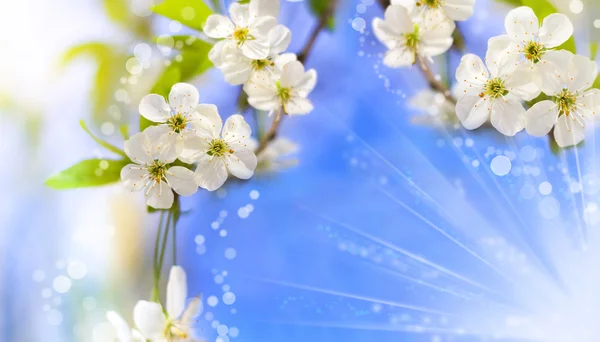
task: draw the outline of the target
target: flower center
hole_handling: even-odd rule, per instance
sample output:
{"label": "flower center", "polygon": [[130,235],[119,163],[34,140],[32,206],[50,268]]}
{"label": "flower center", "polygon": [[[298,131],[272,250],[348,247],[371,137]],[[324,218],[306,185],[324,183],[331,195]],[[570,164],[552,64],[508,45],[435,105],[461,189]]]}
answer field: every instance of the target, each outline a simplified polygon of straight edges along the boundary
{"label": "flower center", "polygon": [[253,60],[251,63],[253,69],[257,71],[263,70],[264,69],[269,66],[271,66],[271,67],[275,65],[270,59],[264,59],[260,60]]}
{"label": "flower center", "polygon": [[244,42],[250,38],[249,35],[249,30],[246,28],[236,28],[236,29],[233,33],[233,39],[237,41],[238,45],[242,45]]}
{"label": "flower center", "polygon": [[414,31],[411,33],[405,34],[406,44],[407,48],[411,51],[416,53],[420,41],[419,30],[419,26],[418,24],[414,24]]}
{"label": "flower center", "polygon": [[175,132],[177,133],[181,133],[187,126],[188,121],[184,114],[177,113],[169,118],[167,121],[167,125]]}
{"label": "flower center", "polygon": [[277,95],[282,103],[284,104],[288,102],[288,101],[291,97],[291,88],[289,88],[281,87],[279,80],[276,85],[277,85]]}
{"label": "flower center", "polygon": [[164,179],[166,179],[167,165],[166,163],[161,162],[158,160],[154,160],[152,164],[148,167],[149,178],[154,181],[158,183],[159,183]]}
{"label": "flower center", "polygon": [[187,339],[188,337],[188,332],[181,327],[176,321],[169,320],[166,324],[164,334],[166,338],[170,341],[175,339],[179,340],[180,339]]}
{"label": "flower center", "polygon": [[207,152],[208,156],[220,157],[224,156],[227,153],[232,153],[234,152],[224,140],[220,139],[213,139],[209,144],[209,148]]}
{"label": "flower center", "polygon": [[522,51],[526,59],[530,60],[534,63],[538,63],[541,59],[541,58],[545,53],[545,47],[541,44],[537,42],[533,41],[529,41],[524,47]]}
{"label": "flower center", "polygon": [[576,103],[577,95],[573,94],[567,89],[563,89],[555,98],[555,102],[558,106],[559,113],[562,113],[568,116],[571,113],[576,109]]}
{"label": "flower center", "polygon": [[495,78],[487,81],[484,87],[484,92],[479,96],[482,97],[486,95],[493,99],[496,99],[500,97],[504,96],[508,94],[508,90],[505,88],[503,80],[499,78]]}
{"label": "flower center", "polygon": [[442,0],[419,0],[421,1],[417,1],[416,5],[418,6],[422,6],[422,5],[426,6],[430,8],[437,8],[441,7],[442,4]]}

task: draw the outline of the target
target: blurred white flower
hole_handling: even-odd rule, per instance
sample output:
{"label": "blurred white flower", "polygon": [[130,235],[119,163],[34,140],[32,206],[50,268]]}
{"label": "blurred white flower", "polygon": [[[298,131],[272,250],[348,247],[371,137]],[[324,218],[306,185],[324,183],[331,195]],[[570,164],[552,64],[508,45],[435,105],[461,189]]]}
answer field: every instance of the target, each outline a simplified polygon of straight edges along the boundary
{"label": "blurred white flower", "polygon": [[222,44],[213,48],[210,53],[209,57],[213,63],[223,72],[225,80],[232,85],[239,85],[244,83],[251,79],[265,80],[270,77],[278,77],[283,66],[292,60],[296,60],[296,56],[292,53],[279,55],[286,50],[291,40],[291,33],[289,29],[282,25],[278,25],[269,31],[267,38],[267,42],[269,49],[268,55],[263,59],[254,59],[246,57],[241,50],[230,44]]}
{"label": "blurred white flower", "polygon": [[508,136],[513,136],[524,128],[525,112],[521,100],[531,100],[538,95],[539,91],[532,81],[531,73],[517,65],[503,62],[502,55],[498,55],[496,50],[488,49],[486,60],[487,67],[477,55],[469,54],[464,56],[456,72],[456,78],[463,90],[463,94],[459,99],[456,105],[457,115],[464,127],[471,130],[479,127],[489,119],[494,127],[501,133]]}
{"label": "blurred white flower", "polygon": [[413,18],[421,18],[426,21],[445,19],[456,21],[463,21],[472,16],[474,8],[475,0],[392,0],[391,5],[401,5],[407,8],[410,12]]}
{"label": "blurred white flower", "polygon": [[[276,16],[279,11],[279,5],[278,1],[253,0],[248,4],[240,4],[234,1],[229,8],[230,19],[223,15],[215,14],[208,17],[204,28],[204,32],[209,38],[225,39],[217,43],[213,49],[220,51],[228,49],[230,45],[240,49],[247,58],[260,60],[267,58],[269,53],[269,48],[267,36],[270,30],[277,25],[277,21]],[[217,66],[221,63],[217,62]]]}
{"label": "blurred white flower", "polygon": [[251,129],[241,115],[233,115],[228,118],[223,129],[222,121],[216,109],[203,114],[201,123],[197,127],[196,131],[197,135],[191,142],[194,152],[190,158],[197,162],[196,175],[196,181],[199,186],[210,191],[214,191],[222,186],[228,177],[228,172],[241,179],[249,179],[253,174],[257,164],[257,159],[252,150],[248,147],[247,142],[251,135]]}
{"label": "blurred white flower", "polygon": [[134,321],[141,332],[148,340],[153,342],[178,341],[193,341],[194,339],[191,328],[193,322],[192,321],[199,313],[201,302],[198,297],[193,298],[186,307],[187,288],[185,271],[179,266],[172,266],[167,286],[166,303],[166,311],[159,303],[146,301],[142,300],[137,303],[134,309]]}
{"label": "blurred white flower", "polygon": [[124,151],[134,164],[127,164],[121,171],[121,179],[125,187],[132,191],[145,190],[147,205],[157,209],[167,209],[171,207],[174,200],[173,190],[183,196],[189,196],[195,193],[198,187],[194,180],[194,173],[186,168],[179,166],[168,167],[178,158],[177,144],[173,141],[174,135],[167,134],[162,136],[150,136],[151,130],[147,130],[136,134],[125,141]]}
{"label": "blurred white flower", "polygon": [[108,311],[106,314],[108,321],[112,324],[116,331],[117,335],[117,342],[146,342],[146,340],[139,330],[131,329],[126,321],[117,313],[113,311]]}
{"label": "blurred white flower", "polygon": [[536,15],[530,7],[523,6],[512,10],[507,15],[505,19],[505,27],[507,34],[491,38],[488,43],[489,48],[505,55],[508,62],[517,63],[525,63],[530,67],[533,74],[534,80],[538,86],[542,86],[544,70],[541,66],[545,64],[539,62],[547,60],[546,56],[548,52],[564,43],[570,38],[573,33],[573,26],[568,17],[563,14],[557,13],[551,14],[544,18],[541,27]]}
{"label": "blurred white flower", "polygon": [[576,55],[564,50],[549,51],[540,63],[549,65],[544,66],[544,86],[542,90],[545,94],[553,97],[552,101],[549,100],[538,102],[527,111],[525,128],[530,135],[541,136],[548,134],[554,125],[554,138],[560,147],[574,146],[584,140],[586,122],[595,119],[596,114],[600,111],[600,91],[596,89],[587,90],[593,85],[598,73],[597,63],[583,56]]}
{"label": "blurred white flower", "polygon": [[393,68],[397,68],[411,65],[415,63],[417,56],[426,57],[430,57],[437,56],[447,51],[451,46],[453,41],[452,37],[452,33],[455,27],[454,22],[444,19],[428,20],[421,23],[415,22],[411,17],[407,8],[399,5],[391,5],[385,10],[385,19],[375,18],[373,22],[373,28],[375,36],[389,49],[384,58],[383,63],[387,66]]}
{"label": "blurred white flower", "polygon": [[150,94],[145,96],[141,101],[139,107],[139,111],[142,116],[149,120],[161,124],[154,126],[148,127],[146,133],[153,137],[161,137],[166,134],[171,135],[169,141],[175,144],[178,151],[178,158],[187,163],[191,163],[190,156],[194,151],[189,147],[189,142],[195,135],[194,131],[202,119],[202,115],[208,111],[216,110],[216,106],[209,104],[198,104],[199,98],[199,94],[196,88],[192,85],[185,83],[178,83],[173,85],[169,95],[169,103],[166,102],[163,96],[156,94]]}
{"label": "blurred white flower", "polygon": [[[299,163],[297,158],[291,158],[291,156],[299,151],[299,146],[292,141],[283,137],[273,139],[257,156],[258,162],[256,169],[256,173],[275,173],[295,166]],[[256,139],[251,138],[248,143],[249,147],[254,151],[258,148],[259,143]]]}
{"label": "blurred white flower", "polygon": [[[457,124],[458,122],[456,114],[455,104],[448,100],[442,93],[429,88],[427,88],[420,91],[409,99],[408,103],[411,108],[421,113],[428,114],[426,115],[419,115],[412,118],[413,123],[430,125],[431,126],[446,126],[450,124]],[[452,98],[459,98],[464,92],[456,82],[451,89]]]}
{"label": "blurred white flower", "polygon": [[248,101],[250,105],[259,110],[272,111],[276,111],[282,109],[287,114],[307,114],[313,110],[313,106],[311,101],[306,99],[315,86],[317,81],[317,72],[313,69],[305,71],[303,64],[298,61],[292,61],[284,65],[280,78],[254,79],[244,85],[244,90],[248,96]]}

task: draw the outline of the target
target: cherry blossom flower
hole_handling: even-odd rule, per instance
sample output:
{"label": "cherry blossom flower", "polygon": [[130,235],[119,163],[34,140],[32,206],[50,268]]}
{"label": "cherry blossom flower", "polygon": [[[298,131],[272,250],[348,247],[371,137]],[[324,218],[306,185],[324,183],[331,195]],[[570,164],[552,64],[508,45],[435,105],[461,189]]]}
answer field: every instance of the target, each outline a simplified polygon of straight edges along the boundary
{"label": "cherry blossom flower", "polygon": [[291,61],[296,60],[296,55],[291,53],[279,55],[286,50],[291,40],[291,33],[289,29],[282,25],[278,25],[269,31],[267,38],[267,43],[269,47],[269,52],[266,58],[262,59],[254,59],[246,57],[241,50],[230,44],[224,44],[211,50],[209,57],[213,63],[224,73],[225,80],[232,85],[237,85],[242,84],[253,78],[265,80],[269,77],[277,77],[281,72],[282,66]]}
{"label": "cherry blossom flower", "polygon": [[228,177],[228,172],[240,179],[248,179],[253,176],[257,163],[257,158],[251,149],[246,145],[252,130],[241,115],[232,115],[226,120],[224,129],[220,117],[216,109],[206,113],[202,117],[201,124],[197,126],[197,136],[192,142],[195,152],[191,157],[198,165],[195,171],[197,184],[206,190],[213,191],[221,187]]}
{"label": "cherry blossom flower", "polygon": [[[256,173],[265,174],[278,172],[288,168],[295,167],[298,163],[298,159],[290,157],[299,151],[299,146],[292,141],[284,137],[278,137],[272,141],[257,155],[258,163],[256,169]],[[260,143],[255,139],[251,138],[248,143],[249,147],[253,151],[257,149]]]}
{"label": "cherry blossom flower", "polygon": [[430,57],[437,56],[447,51],[451,46],[453,41],[452,37],[452,33],[454,29],[454,23],[445,19],[433,20],[420,23],[413,21],[406,7],[398,5],[391,5],[386,9],[384,19],[379,18],[375,18],[373,22],[373,27],[374,33],[378,40],[382,42],[389,50],[385,55],[383,62],[387,67],[396,68],[407,66],[414,64],[418,56],[425,57]]}
{"label": "cherry blossom flower", "polygon": [[540,61],[547,61],[546,56],[548,52],[561,45],[569,39],[573,33],[573,26],[568,17],[563,14],[557,13],[551,14],[544,18],[541,27],[536,15],[530,7],[523,6],[510,11],[505,18],[505,27],[507,34],[491,38],[489,42],[490,48],[505,54],[507,59],[515,63],[525,63],[532,69],[534,80],[540,87],[543,79],[544,70],[540,66],[544,64]]}
{"label": "cherry blossom flower", "polygon": [[145,96],[141,101],[139,108],[140,114],[147,119],[154,122],[159,123],[159,125],[149,127],[147,133],[153,136],[160,137],[166,134],[170,135],[167,140],[177,148],[179,159],[190,164],[189,156],[195,152],[189,146],[189,140],[195,136],[194,130],[196,125],[200,122],[202,114],[215,108],[215,105],[203,104],[198,104],[199,98],[199,93],[195,87],[186,83],[178,83],[172,86],[169,96],[169,102],[167,103],[162,95],[154,94],[150,94]]}
{"label": "cherry blossom flower", "polygon": [[[420,91],[409,99],[408,104],[411,108],[426,115],[420,115],[414,116],[411,120],[413,123],[431,126],[453,126],[460,127],[456,114],[455,104],[450,101],[440,92],[428,88]],[[452,98],[458,98],[464,94],[463,90],[458,83],[455,83],[451,90]]]}
{"label": "cherry blossom flower", "polygon": [[112,324],[116,331],[117,335],[117,340],[120,342],[146,342],[146,340],[139,330],[135,329],[131,329],[128,324],[119,314],[114,311],[110,311],[106,313],[107,320]]}
{"label": "cherry blossom flower", "polygon": [[414,19],[420,17],[427,21],[436,20],[441,20],[445,19],[455,21],[463,21],[472,16],[474,8],[475,0],[392,0],[391,5],[401,5],[407,8]]}
{"label": "cherry blossom flower", "polygon": [[170,135],[157,136],[149,134],[152,130],[147,130],[131,136],[125,143],[124,151],[134,164],[127,164],[121,171],[121,179],[125,187],[132,191],[144,190],[147,205],[157,209],[167,209],[171,207],[174,200],[174,196],[172,190],[183,196],[189,196],[195,193],[198,188],[194,180],[194,173],[186,168],[179,166],[169,166],[178,158],[176,146],[170,139]]}
{"label": "cherry blossom flower", "polygon": [[141,332],[148,340],[153,342],[176,341],[194,341],[191,327],[194,318],[199,314],[201,306],[201,300],[197,297],[193,298],[186,307],[187,288],[185,271],[180,267],[175,265],[171,268],[167,286],[166,303],[165,311],[160,303],[146,301],[142,300],[137,303],[134,309],[134,321]]}
{"label": "cherry blossom flower", "polygon": [[279,9],[272,5],[273,1],[252,0],[249,4],[240,4],[234,1],[229,8],[230,19],[223,15],[215,14],[208,17],[204,28],[204,32],[209,38],[224,39],[223,41],[217,43],[213,49],[217,51],[222,51],[230,48],[232,45],[240,49],[247,58],[260,60],[267,58],[269,54],[269,48],[267,36],[270,30],[277,25],[277,20],[275,16]]}
{"label": "cherry blossom flower", "polygon": [[513,136],[524,128],[525,112],[521,100],[530,100],[536,97],[539,93],[531,78],[531,74],[520,65],[505,62],[502,55],[492,49],[488,49],[486,60],[487,67],[477,55],[469,54],[464,56],[456,72],[456,78],[463,90],[463,94],[456,104],[457,115],[464,127],[471,130],[479,127],[489,119],[494,127],[504,135]]}
{"label": "cherry blossom flower", "polygon": [[287,114],[307,114],[313,110],[313,106],[311,101],[306,98],[315,87],[317,80],[317,72],[313,69],[305,71],[303,64],[298,61],[293,61],[286,64],[283,68],[279,78],[256,79],[244,85],[244,90],[248,96],[248,101],[250,105],[259,110],[272,111],[276,111],[282,109]]}
{"label": "cherry blossom flower", "polygon": [[538,102],[527,111],[525,128],[528,133],[535,136],[545,136],[554,126],[554,137],[559,147],[566,147],[576,145],[585,139],[585,125],[597,115],[600,111],[600,91],[596,89],[589,89],[598,75],[598,68],[596,63],[583,56],[575,55],[565,50],[549,51],[546,55],[546,60],[540,62],[549,64],[544,67],[544,87],[542,91],[553,99]]}

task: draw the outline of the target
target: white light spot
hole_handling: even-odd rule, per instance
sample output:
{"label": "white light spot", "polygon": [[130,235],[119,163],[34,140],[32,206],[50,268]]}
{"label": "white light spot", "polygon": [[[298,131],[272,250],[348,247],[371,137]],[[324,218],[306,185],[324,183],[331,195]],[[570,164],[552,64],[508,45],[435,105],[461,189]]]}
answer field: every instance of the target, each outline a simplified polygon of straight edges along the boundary
{"label": "white light spot", "polygon": [[226,335],[228,332],[228,327],[225,325],[222,324],[217,327],[217,333],[220,335]]}
{"label": "white light spot", "polygon": [[136,75],[142,72],[143,68],[142,63],[137,57],[132,57],[127,60],[126,65],[126,69],[130,74],[135,75]]}
{"label": "white light spot", "polygon": [[182,28],[182,24],[178,21],[174,20],[175,21],[171,21],[169,25],[169,28],[171,32],[176,33],[180,32]]}
{"label": "white light spot", "polygon": [[593,26],[596,28],[600,28],[600,19],[596,19],[595,21],[594,19]]}
{"label": "white light spot", "polygon": [[373,5],[375,0],[361,0],[362,3],[367,6]]}
{"label": "white light spot", "polygon": [[221,231],[220,229],[219,235],[222,237],[226,237],[227,235],[227,230],[223,229]]}
{"label": "white light spot", "polygon": [[257,200],[260,196],[260,195],[259,191],[255,190],[251,190],[253,191],[250,191],[249,197],[253,200]]}
{"label": "white light spot", "polygon": [[548,182],[542,182],[539,186],[539,192],[543,195],[549,195],[552,191],[552,185]]}
{"label": "white light spot", "polygon": [[366,25],[366,21],[362,18],[360,17],[356,17],[358,18],[354,18],[352,22],[352,26],[354,30],[361,32],[365,29]]}
{"label": "white light spot", "polygon": [[134,56],[138,58],[141,61],[146,61],[150,60],[152,53],[152,49],[150,45],[146,43],[138,43],[134,48]]}
{"label": "white light spot", "polygon": [[583,10],[583,6],[584,8],[583,2],[580,0],[572,0],[569,5],[569,8],[572,13],[577,14],[581,13]]}
{"label": "white light spot", "polygon": [[87,273],[87,269],[86,264],[80,261],[74,261],[68,264],[67,272],[72,279],[80,279],[84,278]]}
{"label": "white light spot", "polygon": [[230,341],[228,336],[225,335],[221,336],[221,335],[216,338],[216,342],[228,342]]}
{"label": "white light spot", "polygon": [[212,307],[215,307],[218,303],[218,298],[215,296],[211,296],[207,298],[207,304]]}
{"label": "white light spot", "polygon": [[230,327],[229,330],[229,336],[233,337],[234,338],[238,337],[239,335],[239,329],[235,327]]}
{"label": "white light spot", "polygon": [[225,251],[225,257],[230,260],[234,259],[237,255],[237,253],[235,249],[233,248],[227,248]]}
{"label": "white light spot", "polygon": [[560,213],[560,203],[553,197],[548,197],[543,198],[538,205],[538,209],[542,217],[549,219],[553,219],[557,217]]}
{"label": "white light spot", "polygon": [[520,156],[523,161],[528,162],[532,162],[536,157],[536,150],[534,147],[527,145],[529,146],[525,146],[520,149]]}
{"label": "white light spot", "polygon": [[494,157],[490,165],[492,172],[498,176],[504,176],[508,174],[510,172],[512,164],[509,158],[505,156],[500,155],[495,157]]}
{"label": "white light spot", "polygon": [[225,294],[224,292],[222,299],[223,299],[223,303],[227,305],[231,305],[235,303],[236,299],[236,297],[234,293],[232,292],[226,292]]}
{"label": "white light spot", "polygon": [[362,14],[366,12],[367,7],[363,4],[358,4],[356,7],[356,11],[360,14]]}
{"label": "white light spot", "polygon": [[196,14],[194,8],[193,8],[189,6],[185,6],[181,11],[181,15],[183,19],[188,21],[194,19],[194,18]]}
{"label": "white light spot", "polygon": [[194,240],[196,244],[201,245],[205,243],[205,237],[202,235],[196,235],[195,239]]}
{"label": "white light spot", "polygon": [[224,277],[222,275],[218,274],[214,277],[214,280],[217,285],[218,284],[222,284],[224,281]]}
{"label": "white light spot", "polygon": [[72,283],[70,279],[64,275],[60,275],[55,278],[53,282],[53,287],[56,292],[60,293],[64,293],[68,292],[71,287]]}
{"label": "white light spot", "polygon": [[174,45],[174,39],[169,35],[160,35],[157,39],[157,45],[158,47],[161,51],[162,52],[166,54],[170,53]]}
{"label": "white light spot", "polygon": [[528,184],[527,184],[523,186],[520,191],[521,197],[524,199],[532,199],[535,195],[535,188],[532,186]]}
{"label": "white light spot", "polygon": [[240,218],[244,219],[248,217],[250,213],[248,211],[246,207],[242,207],[240,208],[239,208],[237,213]]}

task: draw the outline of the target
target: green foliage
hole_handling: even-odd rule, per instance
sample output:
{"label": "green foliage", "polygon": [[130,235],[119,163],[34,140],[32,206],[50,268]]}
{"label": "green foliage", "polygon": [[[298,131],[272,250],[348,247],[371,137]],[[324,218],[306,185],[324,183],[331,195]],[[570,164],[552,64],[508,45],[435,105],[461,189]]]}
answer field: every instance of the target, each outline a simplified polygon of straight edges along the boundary
{"label": "green foliage", "polygon": [[[181,52],[181,58],[175,58],[171,63],[163,72],[153,87],[150,93],[158,94],[167,98],[172,86],[176,83],[188,81],[200,75],[213,66],[208,57],[208,53],[212,47],[210,43],[203,41],[198,38],[191,36],[174,36],[175,48]],[[140,132],[154,123],[140,116]]]}
{"label": "green foliage", "polygon": [[[310,0],[310,8],[314,15],[319,18],[327,14],[328,9],[332,0]],[[327,19],[327,23],[326,27],[330,30],[334,30],[335,22],[334,16],[329,16]]]}
{"label": "green foliage", "polygon": [[160,4],[152,8],[153,12],[173,20],[176,20],[187,26],[201,31],[206,20],[214,12],[201,0],[166,0]]}
{"label": "green foliage", "polygon": [[505,3],[511,6],[516,7],[522,6],[522,1],[520,0],[495,0],[502,3]]}
{"label": "green foliage", "polygon": [[598,49],[598,42],[594,41],[592,42],[590,42],[590,59],[592,60],[596,60]]}
{"label": "green foliage", "polygon": [[80,162],[73,166],[52,176],[46,180],[46,185],[54,189],[69,189],[102,186],[120,181],[120,173],[122,168],[131,162],[125,159],[119,160],[93,159],[89,159]]}
{"label": "green foliage", "polygon": [[67,50],[63,56],[61,63],[64,68],[74,60],[83,57],[89,57],[93,58],[98,66],[93,86],[91,89],[90,94],[93,106],[93,117],[95,122],[99,123],[105,120],[104,115],[113,98],[114,92],[119,79],[122,75],[123,66],[125,61],[125,56],[117,51],[115,47],[102,42],[89,42],[76,45]]}
{"label": "green foliage", "polygon": [[86,124],[84,120],[80,120],[80,125],[85,132],[97,143],[108,150],[112,152],[125,158],[128,158],[124,151],[95,136],[89,129]]}

